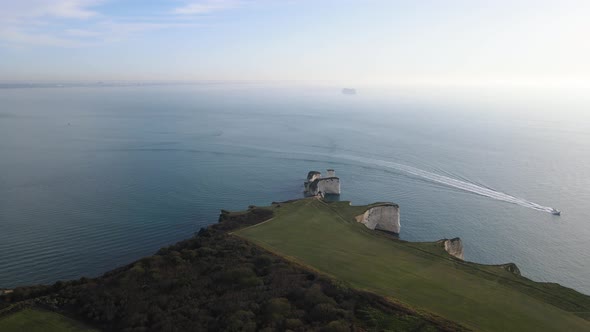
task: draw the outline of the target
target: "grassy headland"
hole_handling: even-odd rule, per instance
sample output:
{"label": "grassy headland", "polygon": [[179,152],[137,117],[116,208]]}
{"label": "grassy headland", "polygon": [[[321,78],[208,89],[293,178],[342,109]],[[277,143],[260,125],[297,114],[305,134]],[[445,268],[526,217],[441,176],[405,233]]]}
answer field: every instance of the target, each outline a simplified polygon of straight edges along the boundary
{"label": "grassy headland", "polygon": [[319,271],[356,288],[373,292],[416,309],[436,314],[475,330],[496,331],[590,331],[590,297],[556,284],[534,282],[509,271],[501,266],[487,266],[462,261],[449,256],[439,243],[412,243],[396,240],[382,233],[369,230],[355,221],[354,217],[363,213],[368,206],[350,206],[348,202],[327,203],[316,199],[306,199],[287,203],[274,205],[275,217],[270,221],[236,231],[236,235],[253,242],[272,252]]}
{"label": "grassy headland", "polygon": [[86,325],[77,323],[64,315],[105,331],[281,331],[454,331],[470,329],[488,331],[590,331],[590,297],[556,284],[534,282],[510,271],[514,266],[489,266],[460,261],[447,254],[440,243],[413,243],[397,240],[390,235],[368,229],[354,220],[370,206],[352,206],[347,202],[326,202],[313,198],[273,204],[269,207],[252,207],[243,212],[222,211],[218,223],[200,231],[194,237],[163,249],[154,255],[109,272],[98,278],[61,282],[48,286],[20,287],[0,298],[0,331],[41,330],[55,325],[58,330],[84,330]]}

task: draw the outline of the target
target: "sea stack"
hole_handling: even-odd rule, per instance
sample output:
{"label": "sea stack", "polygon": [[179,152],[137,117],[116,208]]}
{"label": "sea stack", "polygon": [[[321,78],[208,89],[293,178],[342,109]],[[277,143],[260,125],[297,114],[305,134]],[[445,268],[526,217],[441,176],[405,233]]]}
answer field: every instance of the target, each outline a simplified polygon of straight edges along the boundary
{"label": "sea stack", "polygon": [[316,171],[310,171],[308,174],[307,179],[304,183],[304,192],[306,196],[319,196],[323,197],[326,195],[340,195],[341,191],[340,183],[340,179],[336,177],[334,169],[327,169],[327,177],[323,178],[320,172]]}

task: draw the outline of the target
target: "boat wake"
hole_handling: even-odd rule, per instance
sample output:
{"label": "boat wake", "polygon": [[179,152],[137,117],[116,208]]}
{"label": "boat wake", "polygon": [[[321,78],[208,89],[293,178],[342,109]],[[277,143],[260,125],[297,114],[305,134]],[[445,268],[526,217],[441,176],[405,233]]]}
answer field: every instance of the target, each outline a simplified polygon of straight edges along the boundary
{"label": "boat wake", "polygon": [[446,176],[430,172],[413,167],[393,162],[374,159],[362,158],[340,155],[338,158],[346,159],[371,164],[396,170],[437,183],[486,197],[540,211],[559,215],[560,211],[551,207],[543,206],[539,204],[501,192],[475,184],[467,182]]}

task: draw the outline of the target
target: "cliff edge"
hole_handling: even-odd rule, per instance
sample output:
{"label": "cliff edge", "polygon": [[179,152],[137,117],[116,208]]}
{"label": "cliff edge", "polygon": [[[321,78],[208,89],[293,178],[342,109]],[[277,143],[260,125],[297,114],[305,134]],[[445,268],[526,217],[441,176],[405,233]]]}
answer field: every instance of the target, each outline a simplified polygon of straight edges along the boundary
{"label": "cliff edge", "polygon": [[384,203],[368,208],[363,214],[356,217],[357,222],[364,224],[368,228],[374,230],[376,229],[397,234],[399,234],[401,228],[399,206],[393,203]]}
{"label": "cliff edge", "polygon": [[446,251],[451,255],[459,259],[464,260],[464,252],[462,243],[461,239],[457,237],[458,238],[449,239],[445,239],[438,241],[443,244],[445,251]]}

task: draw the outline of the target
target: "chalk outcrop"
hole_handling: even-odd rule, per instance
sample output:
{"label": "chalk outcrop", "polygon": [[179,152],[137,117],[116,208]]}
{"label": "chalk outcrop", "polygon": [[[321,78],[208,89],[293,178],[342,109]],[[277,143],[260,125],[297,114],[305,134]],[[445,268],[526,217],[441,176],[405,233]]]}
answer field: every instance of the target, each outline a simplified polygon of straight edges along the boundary
{"label": "chalk outcrop", "polygon": [[307,182],[313,182],[317,179],[321,178],[321,173],[317,171],[309,171],[307,177]]}
{"label": "chalk outcrop", "polygon": [[321,177],[321,173],[316,171],[311,171],[308,173],[307,180],[304,184],[305,189],[304,192],[306,196],[315,196],[336,195],[340,195],[341,191],[340,183],[340,179],[335,176],[335,172],[332,168],[327,170],[328,177],[324,178]]}
{"label": "chalk outcrop", "polygon": [[363,214],[356,217],[357,221],[364,224],[368,228],[374,230],[375,229],[399,234],[401,226],[400,223],[400,218],[399,205],[392,203],[384,203],[372,207],[365,211]]}
{"label": "chalk outcrop", "polygon": [[442,242],[445,250],[446,251],[451,255],[459,259],[464,260],[464,254],[462,242],[460,238],[455,238],[451,239],[444,239],[439,242]]}

